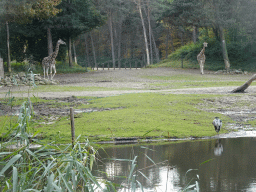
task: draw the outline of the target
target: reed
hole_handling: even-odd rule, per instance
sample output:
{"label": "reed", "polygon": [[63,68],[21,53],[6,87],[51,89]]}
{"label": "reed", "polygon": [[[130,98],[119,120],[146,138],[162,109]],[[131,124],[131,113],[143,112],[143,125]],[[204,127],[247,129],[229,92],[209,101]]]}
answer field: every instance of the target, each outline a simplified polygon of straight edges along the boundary
{"label": "reed", "polygon": [[[70,143],[63,149],[51,143],[47,144],[42,143],[36,139],[36,133],[33,134],[29,126],[29,122],[33,115],[33,108],[29,97],[28,100],[22,103],[19,112],[19,116],[16,124],[12,126],[2,139],[0,147],[0,191],[45,191],[49,192],[54,191],[90,191],[94,192],[99,191],[117,191],[111,182],[103,180],[99,180],[91,173],[93,165],[97,152],[87,139],[83,144],[78,142],[80,136],[76,139],[73,149]],[[128,186],[129,184],[133,192],[136,188],[136,180],[133,174],[134,168],[136,167],[135,158],[132,162],[132,168],[128,180]],[[37,148],[33,148],[33,146],[37,146]]]}

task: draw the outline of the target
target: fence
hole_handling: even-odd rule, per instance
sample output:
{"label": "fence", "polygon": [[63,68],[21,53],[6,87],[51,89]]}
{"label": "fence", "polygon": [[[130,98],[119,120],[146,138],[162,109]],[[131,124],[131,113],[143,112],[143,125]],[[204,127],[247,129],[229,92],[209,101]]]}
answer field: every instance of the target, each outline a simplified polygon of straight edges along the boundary
{"label": "fence", "polygon": [[134,59],[122,59],[120,62],[120,64],[118,60],[115,61],[115,65],[113,67],[113,61],[111,60],[101,62],[97,62],[96,64],[93,62],[92,62],[88,65],[89,64],[85,61],[79,61],[80,65],[81,63],[83,67],[90,67],[94,70],[98,70],[100,68],[104,70],[109,70],[111,68],[115,70],[116,68],[119,69],[123,69],[142,68],[146,66],[146,61],[142,60]]}

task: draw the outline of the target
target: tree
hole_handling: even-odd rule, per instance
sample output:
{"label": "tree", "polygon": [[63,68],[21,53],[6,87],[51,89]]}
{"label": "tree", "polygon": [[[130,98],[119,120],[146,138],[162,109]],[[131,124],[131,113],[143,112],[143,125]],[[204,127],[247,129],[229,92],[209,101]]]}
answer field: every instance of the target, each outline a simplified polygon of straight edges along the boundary
{"label": "tree", "polygon": [[141,19],[143,30],[144,38],[145,42],[145,46],[147,61],[147,65],[150,65],[150,59],[149,54],[148,43],[146,29],[143,16],[142,11],[142,7],[141,0],[135,0],[135,2],[136,2],[139,13]]}
{"label": "tree", "polygon": [[6,24],[7,38],[7,59],[8,71],[11,72],[10,57],[10,45],[9,38],[10,40],[9,29],[9,23],[12,22],[22,24],[31,22],[33,18],[38,18],[42,19],[49,16],[54,15],[59,11],[53,7],[58,4],[61,0],[34,0],[27,2],[29,1],[23,0],[2,0],[1,5],[2,9],[0,9],[1,19],[1,23],[5,22]]}
{"label": "tree", "polygon": [[62,10],[57,16],[52,19],[52,26],[49,28],[55,29],[64,39],[68,40],[69,44],[69,66],[72,67],[71,45],[72,39],[83,33],[91,31],[94,28],[103,24],[104,22],[104,18],[95,8],[93,1],[89,0],[78,0],[74,1],[68,0],[64,0],[56,7]]}
{"label": "tree", "polygon": [[226,70],[230,70],[230,62],[229,60],[227,48],[225,36],[225,29],[227,29],[235,23],[235,17],[234,19],[235,14],[237,11],[237,7],[239,7],[240,1],[238,0],[232,0],[234,1],[226,0],[206,0],[205,3],[205,8],[207,16],[207,18],[210,22],[214,32],[216,36],[220,41],[221,46],[222,50],[222,54],[225,65]]}

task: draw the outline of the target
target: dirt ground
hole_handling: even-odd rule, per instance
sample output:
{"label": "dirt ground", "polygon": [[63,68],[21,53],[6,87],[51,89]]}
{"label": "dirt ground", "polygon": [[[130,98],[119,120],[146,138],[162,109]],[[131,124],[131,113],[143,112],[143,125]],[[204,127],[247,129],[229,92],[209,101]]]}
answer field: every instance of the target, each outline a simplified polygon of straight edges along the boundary
{"label": "dirt ground", "polygon": [[[88,73],[72,74],[57,74],[54,79],[58,81],[60,86],[98,87],[118,89],[117,90],[107,91],[88,91],[66,92],[38,92],[36,96],[46,99],[58,98],[54,106],[51,106],[51,104],[39,103],[34,106],[35,113],[39,116],[61,116],[68,115],[70,105],[75,107],[87,102],[87,100],[74,97],[75,96],[93,96],[102,97],[118,95],[128,93],[133,93],[156,92],[167,94],[220,94],[225,96],[211,101],[204,101],[200,107],[204,108],[207,111],[213,111],[227,115],[238,122],[241,122],[255,119],[254,115],[256,112],[256,108],[254,104],[256,100],[256,86],[250,86],[244,94],[232,94],[230,91],[237,87],[221,87],[199,88],[173,89],[161,89],[153,90],[149,87],[151,83],[157,83],[166,82],[163,80],[155,80],[146,78],[142,78],[146,76],[161,76],[184,75],[196,74],[200,75],[199,70],[195,69],[186,70],[166,68],[156,68],[152,69],[131,69],[133,70],[116,69],[92,71]],[[22,97],[27,95],[27,93],[14,93],[18,91],[28,91],[29,87],[23,86],[21,87],[11,87],[13,88],[3,87],[0,88],[0,97],[4,98],[7,92],[11,90],[13,97]],[[6,114],[10,114],[18,110],[18,106],[11,109],[11,108],[0,103],[0,115]],[[252,74],[240,75],[232,76],[232,80],[238,78],[246,81],[250,78]],[[75,113],[92,111],[107,110],[110,109],[81,109]],[[218,76],[213,72],[205,71],[205,75],[214,77]],[[64,102],[69,103],[69,106],[56,107],[56,105]],[[222,75],[223,80],[230,80],[231,76],[227,75]],[[243,101],[248,104],[236,106],[235,103]],[[210,105],[217,106],[217,108],[211,109]],[[121,88],[127,89],[129,90],[118,90]]]}
{"label": "dirt ground", "polygon": [[[151,83],[159,83],[166,82],[163,80],[157,80],[142,78],[144,76],[164,76],[181,75],[200,74],[198,69],[191,69],[187,70],[166,68],[150,68],[146,69],[129,69],[103,70],[101,69],[97,71],[95,70],[88,73],[64,74],[56,74],[54,80],[59,82],[59,86],[68,86],[91,87],[98,87],[118,89],[123,88],[128,90],[97,91],[89,91],[67,92],[41,92],[37,93],[37,97],[56,98],[76,96],[93,96],[102,97],[118,95],[128,93],[158,92],[166,93],[179,94],[230,94],[230,91],[237,87],[221,87],[199,88],[173,89],[162,89],[153,90],[150,86]],[[6,93],[10,90],[14,97],[21,97],[25,96],[24,93],[14,93],[20,91],[28,91],[29,87],[25,86],[21,86],[19,87],[0,87],[0,98],[4,98]],[[241,79],[248,80],[252,74],[231,76],[237,78]],[[256,86],[250,86],[245,92],[252,93],[256,93]],[[212,76],[213,78],[217,76],[214,72],[205,71],[205,76]],[[229,80],[230,75],[222,75],[223,80]]]}

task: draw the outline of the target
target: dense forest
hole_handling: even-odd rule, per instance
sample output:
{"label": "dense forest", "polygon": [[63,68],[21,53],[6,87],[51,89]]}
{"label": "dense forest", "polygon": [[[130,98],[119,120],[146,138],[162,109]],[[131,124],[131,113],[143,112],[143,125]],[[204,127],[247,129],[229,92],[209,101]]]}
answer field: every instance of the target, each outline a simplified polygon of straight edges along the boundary
{"label": "dense forest", "polygon": [[67,60],[71,68],[74,62],[84,66],[100,66],[108,61],[112,67],[124,67],[124,64],[138,61],[145,66],[157,63],[161,60],[169,58],[174,59],[186,59],[196,63],[196,56],[203,47],[203,42],[207,42],[206,57],[208,61],[221,63],[223,69],[225,69],[225,61],[229,61],[231,69],[237,66],[250,65],[250,69],[255,70],[254,61],[256,50],[256,33],[254,33],[256,25],[256,0],[250,0],[125,0],[18,0],[1,0],[0,5],[0,40],[0,52],[1,56],[11,69],[11,61],[21,62],[31,57],[36,61],[41,62],[43,58],[53,52],[57,41],[60,37],[66,42],[68,46],[61,46],[57,59],[58,61]]}

